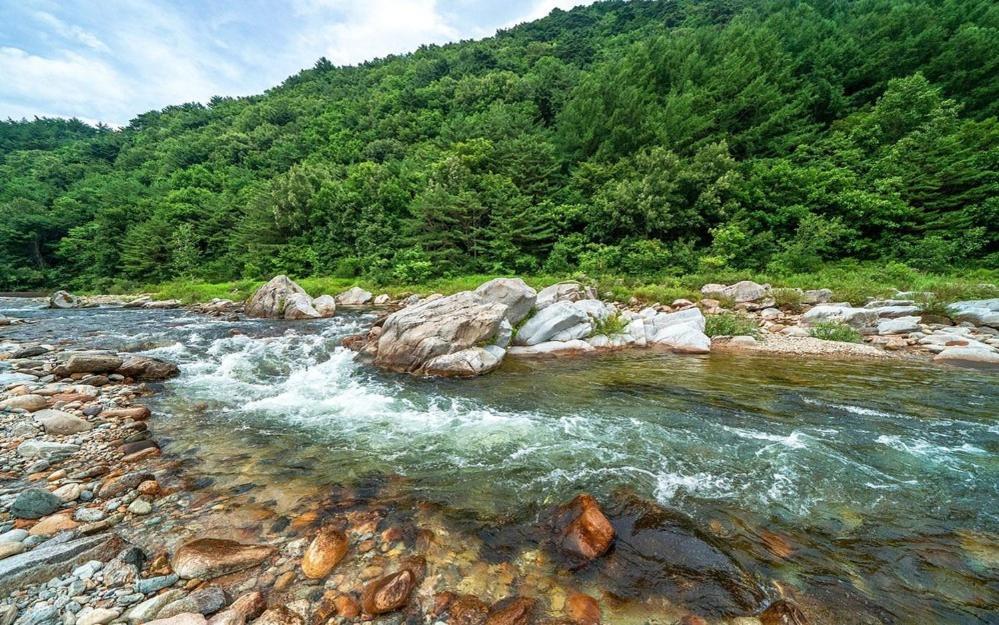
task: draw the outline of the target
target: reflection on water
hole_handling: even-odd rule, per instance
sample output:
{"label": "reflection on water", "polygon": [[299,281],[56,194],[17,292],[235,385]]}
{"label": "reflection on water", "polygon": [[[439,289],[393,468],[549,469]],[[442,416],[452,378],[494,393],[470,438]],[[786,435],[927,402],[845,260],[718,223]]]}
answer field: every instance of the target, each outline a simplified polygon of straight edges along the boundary
{"label": "reflection on water", "polygon": [[101,346],[145,350],[181,362],[183,374],[162,398],[156,429],[175,453],[195,454],[220,485],[259,484],[281,505],[292,506],[296,493],[333,484],[349,484],[370,475],[403,475],[408,496],[441,505],[455,521],[482,527],[531,527],[543,509],[585,489],[608,501],[618,501],[624,489],[685,512],[699,526],[721,538],[742,566],[797,587],[822,600],[890,622],[986,623],[996,608],[999,463],[996,375],[906,362],[838,362],[732,354],[680,356],[645,353],[563,361],[511,361],[493,375],[473,380],[423,380],[375,371],[355,362],[353,354],[338,347],[339,338],[369,324],[372,316],[347,314],[328,321],[303,323],[219,322],[178,312],[106,310],[4,313],[41,319],[37,325],[0,329],[19,338],[52,341],[71,332]]}

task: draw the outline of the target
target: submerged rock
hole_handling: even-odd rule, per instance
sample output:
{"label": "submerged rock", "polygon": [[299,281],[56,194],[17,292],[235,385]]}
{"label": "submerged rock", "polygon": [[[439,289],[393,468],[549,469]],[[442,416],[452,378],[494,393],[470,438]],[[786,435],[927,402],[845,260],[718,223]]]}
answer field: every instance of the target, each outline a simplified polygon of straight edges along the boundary
{"label": "submerged rock", "polygon": [[327,576],[346,554],[349,544],[347,537],[340,531],[331,527],[324,527],[318,533],[304,553],[302,561],[302,569],[305,576],[311,579],[321,579]]}
{"label": "submerged rock", "polygon": [[377,615],[393,611],[405,606],[416,584],[416,576],[414,572],[408,569],[404,569],[397,572],[372,581],[364,588],[361,603],[364,612],[371,615]]}
{"label": "submerged rock", "polygon": [[536,604],[536,600],[525,597],[515,597],[502,600],[496,604],[491,608],[485,621],[485,625],[527,625],[531,620]]}
{"label": "submerged rock", "polygon": [[308,296],[304,289],[285,275],[278,275],[262,286],[250,297],[245,306],[245,314],[250,317],[279,319],[284,318],[286,307],[292,295],[303,295]]}
{"label": "submerged rock", "polygon": [[795,604],[783,599],[780,599],[769,606],[760,614],[759,618],[761,625],[808,625],[808,621],[802,610]]}
{"label": "submerged rock", "polygon": [[599,573],[610,585],[609,591],[626,598],[639,598],[648,593],[660,594],[690,607],[707,616],[734,616],[754,614],[759,611],[764,594],[753,578],[743,570],[714,538],[699,530],[693,521],[681,513],[635,497],[626,497],[608,508],[610,519],[616,535],[614,550],[599,561]]}
{"label": "submerged rock", "polygon": [[600,557],[609,550],[614,540],[615,530],[593,497],[587,494],[580,494],[557,511],[555,519],[555,527],[558,534],[558,543],[561,550],[570,556],[587,561]]}

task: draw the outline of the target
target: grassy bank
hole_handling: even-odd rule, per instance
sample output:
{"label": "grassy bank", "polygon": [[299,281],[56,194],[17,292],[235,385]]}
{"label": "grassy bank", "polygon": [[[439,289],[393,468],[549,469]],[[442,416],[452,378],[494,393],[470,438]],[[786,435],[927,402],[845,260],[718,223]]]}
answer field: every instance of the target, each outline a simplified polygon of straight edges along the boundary
{"label": "grassy bank", "polygon": [[[732,271],[678,276],[632,276],[532,275],[520,276],[532,287],[541,288],[562,280],[576,279],[596,286],[602,297],[625,302],[634,297],[643,302],[669,302],[678,298],[699,299],[699,288],[706,283],[730,283],[745,279],[770,284],[776,288],[828,288],[834,291],[834,300],[862,304],[870,297],[890,297],[898,291],[933,292],[935,301],[940,302],[999,297],[999,269],[980,269],[950,274],[933,274],[920,272],[899,264],[883,265],[846,263],[828,266],[817,272],[779,276],[760,273]],[[470,289],[498,275],[462,275],[409,284],[381,284],[360,278],[321,277],[292,277],[314,297],[324,293],[335,294],[356,285],[376,293],[387,293],[395,297],[411,294],[450,293]],[[204,302],[213,298],[244,299],[264,282],[255,280],[242,280],[233,282],[211,283],[176,281],[129,290],[152,293],[156,299],[178,299],[187,303]]]}

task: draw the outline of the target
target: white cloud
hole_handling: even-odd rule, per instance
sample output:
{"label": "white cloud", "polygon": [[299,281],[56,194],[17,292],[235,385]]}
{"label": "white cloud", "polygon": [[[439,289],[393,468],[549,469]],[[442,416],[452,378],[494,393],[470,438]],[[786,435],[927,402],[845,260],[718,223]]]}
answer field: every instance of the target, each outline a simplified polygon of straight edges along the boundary
{"label": "white cloud", "polygon": [[0,76],[4,77],[2,92],[3,99],[19,103],[17,108],[24,109],[27,103],[41,103],[45,109],[59,111],[62,116],[70,116],[72,111],[86,110],[93,112],[92,116],[111,120],[129,99],[130,92],[115,69],[103,61],[67,51],[62,51],[47,57],[31,54],[21,49],[12,47],[1,47],[0,52]]}
{"label": "white cloud", "polygon": [[54,32],[62,37],[82,44],[88,48],[101,52],[110,52],[110,48],[97,36],[76,25],[69,25],[50,13],[42,11],[38,11],[34,13],[35,18],[46,25]]}
{"label": "white cloud", "polygon": [[354,64],[375,58],[414,50],[423,44],[448,42],[461,38],[461,34],[440,12],[437,0],[370,0],[366,1],[348,0],[298,0],[295,9],[313,23],[297,36],[296,46],[298,55],[312,55],[313,60],[324,55],[336,65]]}
{"label": "white cloud", "polygon": [[579,6],[592,4],[595,0],[537,0],[534,4],[525,14],[509,23],[508,26],[513,26],[522,23],[536,20],[547,16],[556,8],[564,10],[568,10],[574,7]]}

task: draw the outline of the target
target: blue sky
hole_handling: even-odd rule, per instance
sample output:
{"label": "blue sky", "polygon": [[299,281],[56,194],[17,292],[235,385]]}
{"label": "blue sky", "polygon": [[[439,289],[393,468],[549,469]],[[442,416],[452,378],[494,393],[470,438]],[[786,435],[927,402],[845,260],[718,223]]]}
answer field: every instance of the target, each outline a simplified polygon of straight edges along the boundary
{"label": "blue sky", "polygon": [[0,119],[40,116],[78,117],[86,121],[123,125],[139,113],[177,103],[208,100],[212,95],[247,95],[262,92],[324,56],[337,64],[352,64],[390,54],[410,51],[425,43],[438,43],[489,36],[498,29],[541,17],[557,7],[565,9],[591,0],[240,0],[0,0]]}

